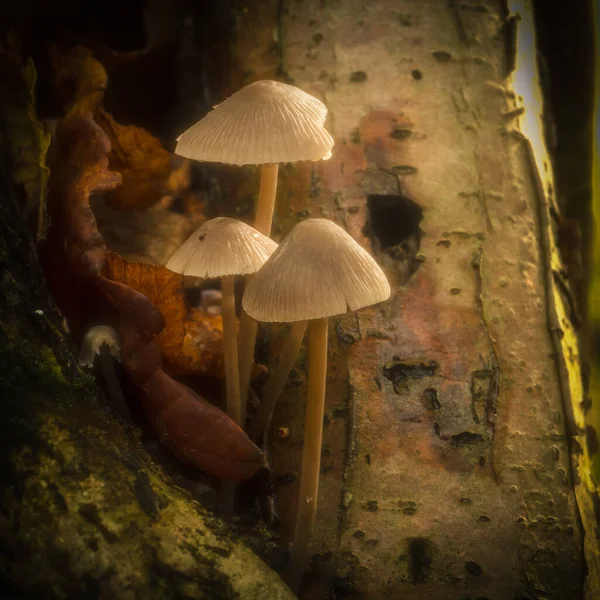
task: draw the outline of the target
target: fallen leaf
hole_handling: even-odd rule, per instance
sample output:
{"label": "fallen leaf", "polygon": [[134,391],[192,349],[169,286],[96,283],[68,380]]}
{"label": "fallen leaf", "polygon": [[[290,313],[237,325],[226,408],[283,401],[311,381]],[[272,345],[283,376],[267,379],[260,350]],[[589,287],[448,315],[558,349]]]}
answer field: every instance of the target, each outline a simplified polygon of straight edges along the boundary
{"label": "fallen leaf", "polygon": [[201,463],[205,471],[220,478],[238,481],[246,479],[254,475],[263,464],[263,455],[255,445],[246,443],[244,432],[222,411],[213,405],[201,399],[187,387],[168,378],[164,371],[157,371],[140,387],[148,395],[142,399],[142,403],[161,442],[167,447],[183,462],[194,467]]}
{"label": "fallen leaf", "polygon": [[110,166],[121,173],[124,183],[106,198],[111,206],[124,210],[145,209],[158,202],[168,190],[168,181],[172,171],[171,156],[157,139],[144,129],[131,125],[120,125],[101,107],[95,112],[95,119],[107,134],[111,142],[111,150],[108,157]]}
{"label": "fallen leaf", "polygon": [[106,256],[106,267],[104,273],[109,279],[119,282],[141,293],[158,308],[164,319],[165,327],[157,337],[157,341],[161,348],[165,362],[165,370],[174,375],[205,375],[219,377],[224,377],[224,368],[222,348],[222,321],[221,316],[210,315],[200,310],[193,310],[188,319],[183,292],[183,276],[175,273],[161,266],[129,261],[109,251]]}
{"label": "fallen leaf", "polygon": [[167,185],[172,169],[170,153],[164,149],[160,141],[142,128],[131,125],[121,125],[100,105],[107,86],[107,74],[101,63],[94,59],[88,49],[76,47],[64,52],[55,46],[51,46],[51,60],[56,73],[54,88],[55,94],[64,107],[70,111],[77,110],[80,114],[92,112],[96,122],[107,135],[110,142],[110,148],[108,156],[110,168],[119,172],[122,177],[122,185],[106,196],[112,206],[123,210],[144,209],[158,202],[170,190]]}
{"label": "fallen leaf", "polygon": [[49,47],[51,64],[56,74],[53,87],[55,95],[64,108],[66,113],[76,112],[81,115],[88,115],[92,116],[94,111],[100,106],[108,81],[106,72],[101,63],[94,59],[90,50],[79,46],[74,47],[65,52],[60,49],[54,44]]}

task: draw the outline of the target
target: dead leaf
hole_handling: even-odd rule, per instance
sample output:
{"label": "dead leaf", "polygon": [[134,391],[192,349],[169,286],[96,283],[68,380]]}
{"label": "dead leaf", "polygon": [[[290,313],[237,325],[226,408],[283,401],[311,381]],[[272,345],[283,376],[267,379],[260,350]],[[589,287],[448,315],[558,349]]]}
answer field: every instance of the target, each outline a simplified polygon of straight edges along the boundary
{"label": "dead leaf", "polygon": [[141,387],[147,394],[142,403],[162,443],[166,446],[183,462],[194,467],[201,463],[205,471],[219,478],[240,481],[248,478],[255,474],[263,463],[263,455],[257,447],[245,441],[246,435],[225,413],[213,405],[201,399],[187,387],[168,378],[163,371],[156,371]]}
{"label": "dead leaf", "polygon": [[66,112],[76,112],[82,115],[91,114],[100,106],[108,81],[106,72],[101,63],[94,59],[90,50],[77,46],[65,52],[54,45],[50,45],[50,59],[56,75],[54,81],[54,91],[59,101],[63,106]]}
{"label": "dead leaf", "polygon": [[158,202],[168,190],[168,181],[172,171],[170,152],[166,151],[158,140],[145,130],[136,126],[118,124],[104,109],[100,108],[95,113],[96,120],[109,137],[112,146],[109,155],[109,165],[122,174],[123,185],[106,198],[110,205],[123,210],[145,209]]}
{"label": "dead leaf", "polygon": [[165,150],[159,140],[140,127],[119,124],[102,108],[101,104],[107,84],[107,74],[101,63],[93,58],[90,50],[78,46],[64,53],[57,46],[51,46],[51,60],[56,73],[54,89],[59,100],[69,111],[76,110],[81,114],[92,112],[95,120],[107,135],[111,145],[108,156],[110,168],[119,172],[122,177],[122,185],[107,196],[112,206],[125,210],[144,209],[158,202],[169,189],[167,183],[172,170],[170,153]]}
{"label": "dead leaf", "polygon": [[104,273],[110,279],[124,284],[141,293],[156,306],[163,316],[165,327],[157,337],[166,364],[165,368],[173,375],[205,375],[219,377],[224,377],[224,367],[222,349],[222,320],[220,316],[208,315],[199,310],[194,310],[188,319],[183,293],[183,276],[175,273],[161,266],[129,261],[109,251],[106,256],[107,265]]}

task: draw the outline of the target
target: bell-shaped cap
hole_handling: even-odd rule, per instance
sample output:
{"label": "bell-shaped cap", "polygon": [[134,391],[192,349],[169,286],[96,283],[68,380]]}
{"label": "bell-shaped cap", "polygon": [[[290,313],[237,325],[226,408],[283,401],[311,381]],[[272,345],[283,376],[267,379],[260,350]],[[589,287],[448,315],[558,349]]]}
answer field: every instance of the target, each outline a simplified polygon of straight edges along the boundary
{"label": "bell-shaped cap", "polygon": [[194,160],[238,165],[276,163],[329,159],[334,142],[331,136],[323,127],[327,113],[325,105],[317,99],[296,87],[275,81],[265,80],[249,84],[218,105],[201,120],[179,136],[175,153]]}
{"label": "bell-shaped cap", "polygon": [[189,238],[171,257],[165,266],[172,271],[185,275],[206,278],[218,278],[230,275],[245,275],[257,272],[277,247],[276,243],[247,224],[235,219],[221,217],[207,221],[198,229]]}
{"label": "bell-shaped cap", "polygon": [[243,298],[243,309],[256,320],[270,322],[290,322],[327,317],[362,308],[388,299],[391,292],[389,283],[385,275],[374,259],[346,232],[333,222],[325,219],[309,219],[297,224],[248,285]]}
{"label": "bell-shaped cap", "polygon": [[107,325],[100,325],[91,328],[86,334],[83,340],[78,362],[82,366],[92,367],[96,356],[100,354],[101,348],[105,344],[115,359],[119,359],[121,349],[120,347],[118,335],[114,328]]}

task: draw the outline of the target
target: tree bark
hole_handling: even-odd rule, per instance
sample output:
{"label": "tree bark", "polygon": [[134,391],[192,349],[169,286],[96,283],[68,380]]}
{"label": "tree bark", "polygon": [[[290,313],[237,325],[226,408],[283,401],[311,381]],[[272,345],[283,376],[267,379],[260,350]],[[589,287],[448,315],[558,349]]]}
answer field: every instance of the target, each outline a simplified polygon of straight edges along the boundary
{"label": "tree bark", "polygon": [[[577,455],[572,464],[569,449],[584,445],[572,408],[579,403],[577,350],[573,329],[556,290],[560,267],[551,231],[552,189],[539,185],[542,177],[519,118],[524,113],[513,89],[516,20],[502,0],[468,3],[430,1],[341,2],[285,1],[253,7],[234,2],[237,27],[232,45],[231,78],[221,87],[224,94],[256,79],[278,77],[322,98],[329,108],[328,127],[336,141],[330,161],[281,167],[274,233],[280,239],[306,216],[333,218],[377,257],[393,284],[392,300],[380,306],[330,320],[330,353],[319,504],[313,548],[313,580],[304,593],[316,599],[328,589],[345,598],[459,599],[464,598],[581,598],[584,578],[581,511],[594,522],[589,490],[574,495],[579,482]],[[306,359],[302,354],[293,383],[286,389],[275,414],[272,428],[289,427],[290,437],[270,436],[281,521],[289,540],[296,515],[306,387]],[[245,182],[233,189],[230,169],[223,181],[225,211],[247,195]],[[588,532],[587,567],[597,580],[597,539],[595,526]],[[249,35],[253,31],[273,32],[272,37]],[[519,74],[537,85],[534,72]]]}
{"label": "tree bark", "polygon": [[10,184],[2,172],[0,187],[0,460],[0,586],[2,597],[21,598],[237,598],[293,598],[279,577],[217,519],[206,512],[183,491],[171,485],[141,447],[138,433],[116,419],[99,394],[92,379],[79,371],[73,356],[73,349],[56,310],[45,289],[34,246],[23,224]]}

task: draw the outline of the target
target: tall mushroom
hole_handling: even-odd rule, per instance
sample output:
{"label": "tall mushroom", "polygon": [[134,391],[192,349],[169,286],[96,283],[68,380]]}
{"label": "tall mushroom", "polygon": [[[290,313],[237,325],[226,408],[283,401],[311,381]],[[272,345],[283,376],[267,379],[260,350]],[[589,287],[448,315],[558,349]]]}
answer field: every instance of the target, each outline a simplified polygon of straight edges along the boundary
{"label": "tall mushroom", "polygon": [[[200,161],[217,162],[241,166],[251,164],[261,166],[261,178],[254,227],[269,237],[275,204],[278,172],[278,163],[321,160],[329,158],[334,142],[331,136],[323,127],[327,113],[325,105],[317,99],[296,87],[276,81],[264,80],[249,84],[218,105],[201,120],[179,136],[175,152],[185,157]],[[240,327],[240,365],[242,398],[246,397],[249,383],[255,344],[257,324],[243,312]]]}
{"label": "tall mushroom", "polygon": [[241,427],[241,405],[239,381],[234,285],[234,276],[255,273],[263,264],[276,248],[277,244],[245,223],[231,218],[215,218],[205,223],[191,235],[189,239],[172,255],[166,265],[168,269],[181,274],[203,278],[221,278],[222,294],[223,337],[226,378],[227,414]]}
{"label": "tall mushroom", "polygon": [[390,295],[389,282],[373,258],[347,233],[336,224],[325,219],[309,219],[298,224],[279,246],[248,285],[243,298],[243,307],[255,320],[271,322],[290,322],[309,321],[309,372],[299,505],[287,580],[293,590],[297,587],[308,560],[308,552],[316,515],[326,380],[328,331],[326,318],[387,300]]}

